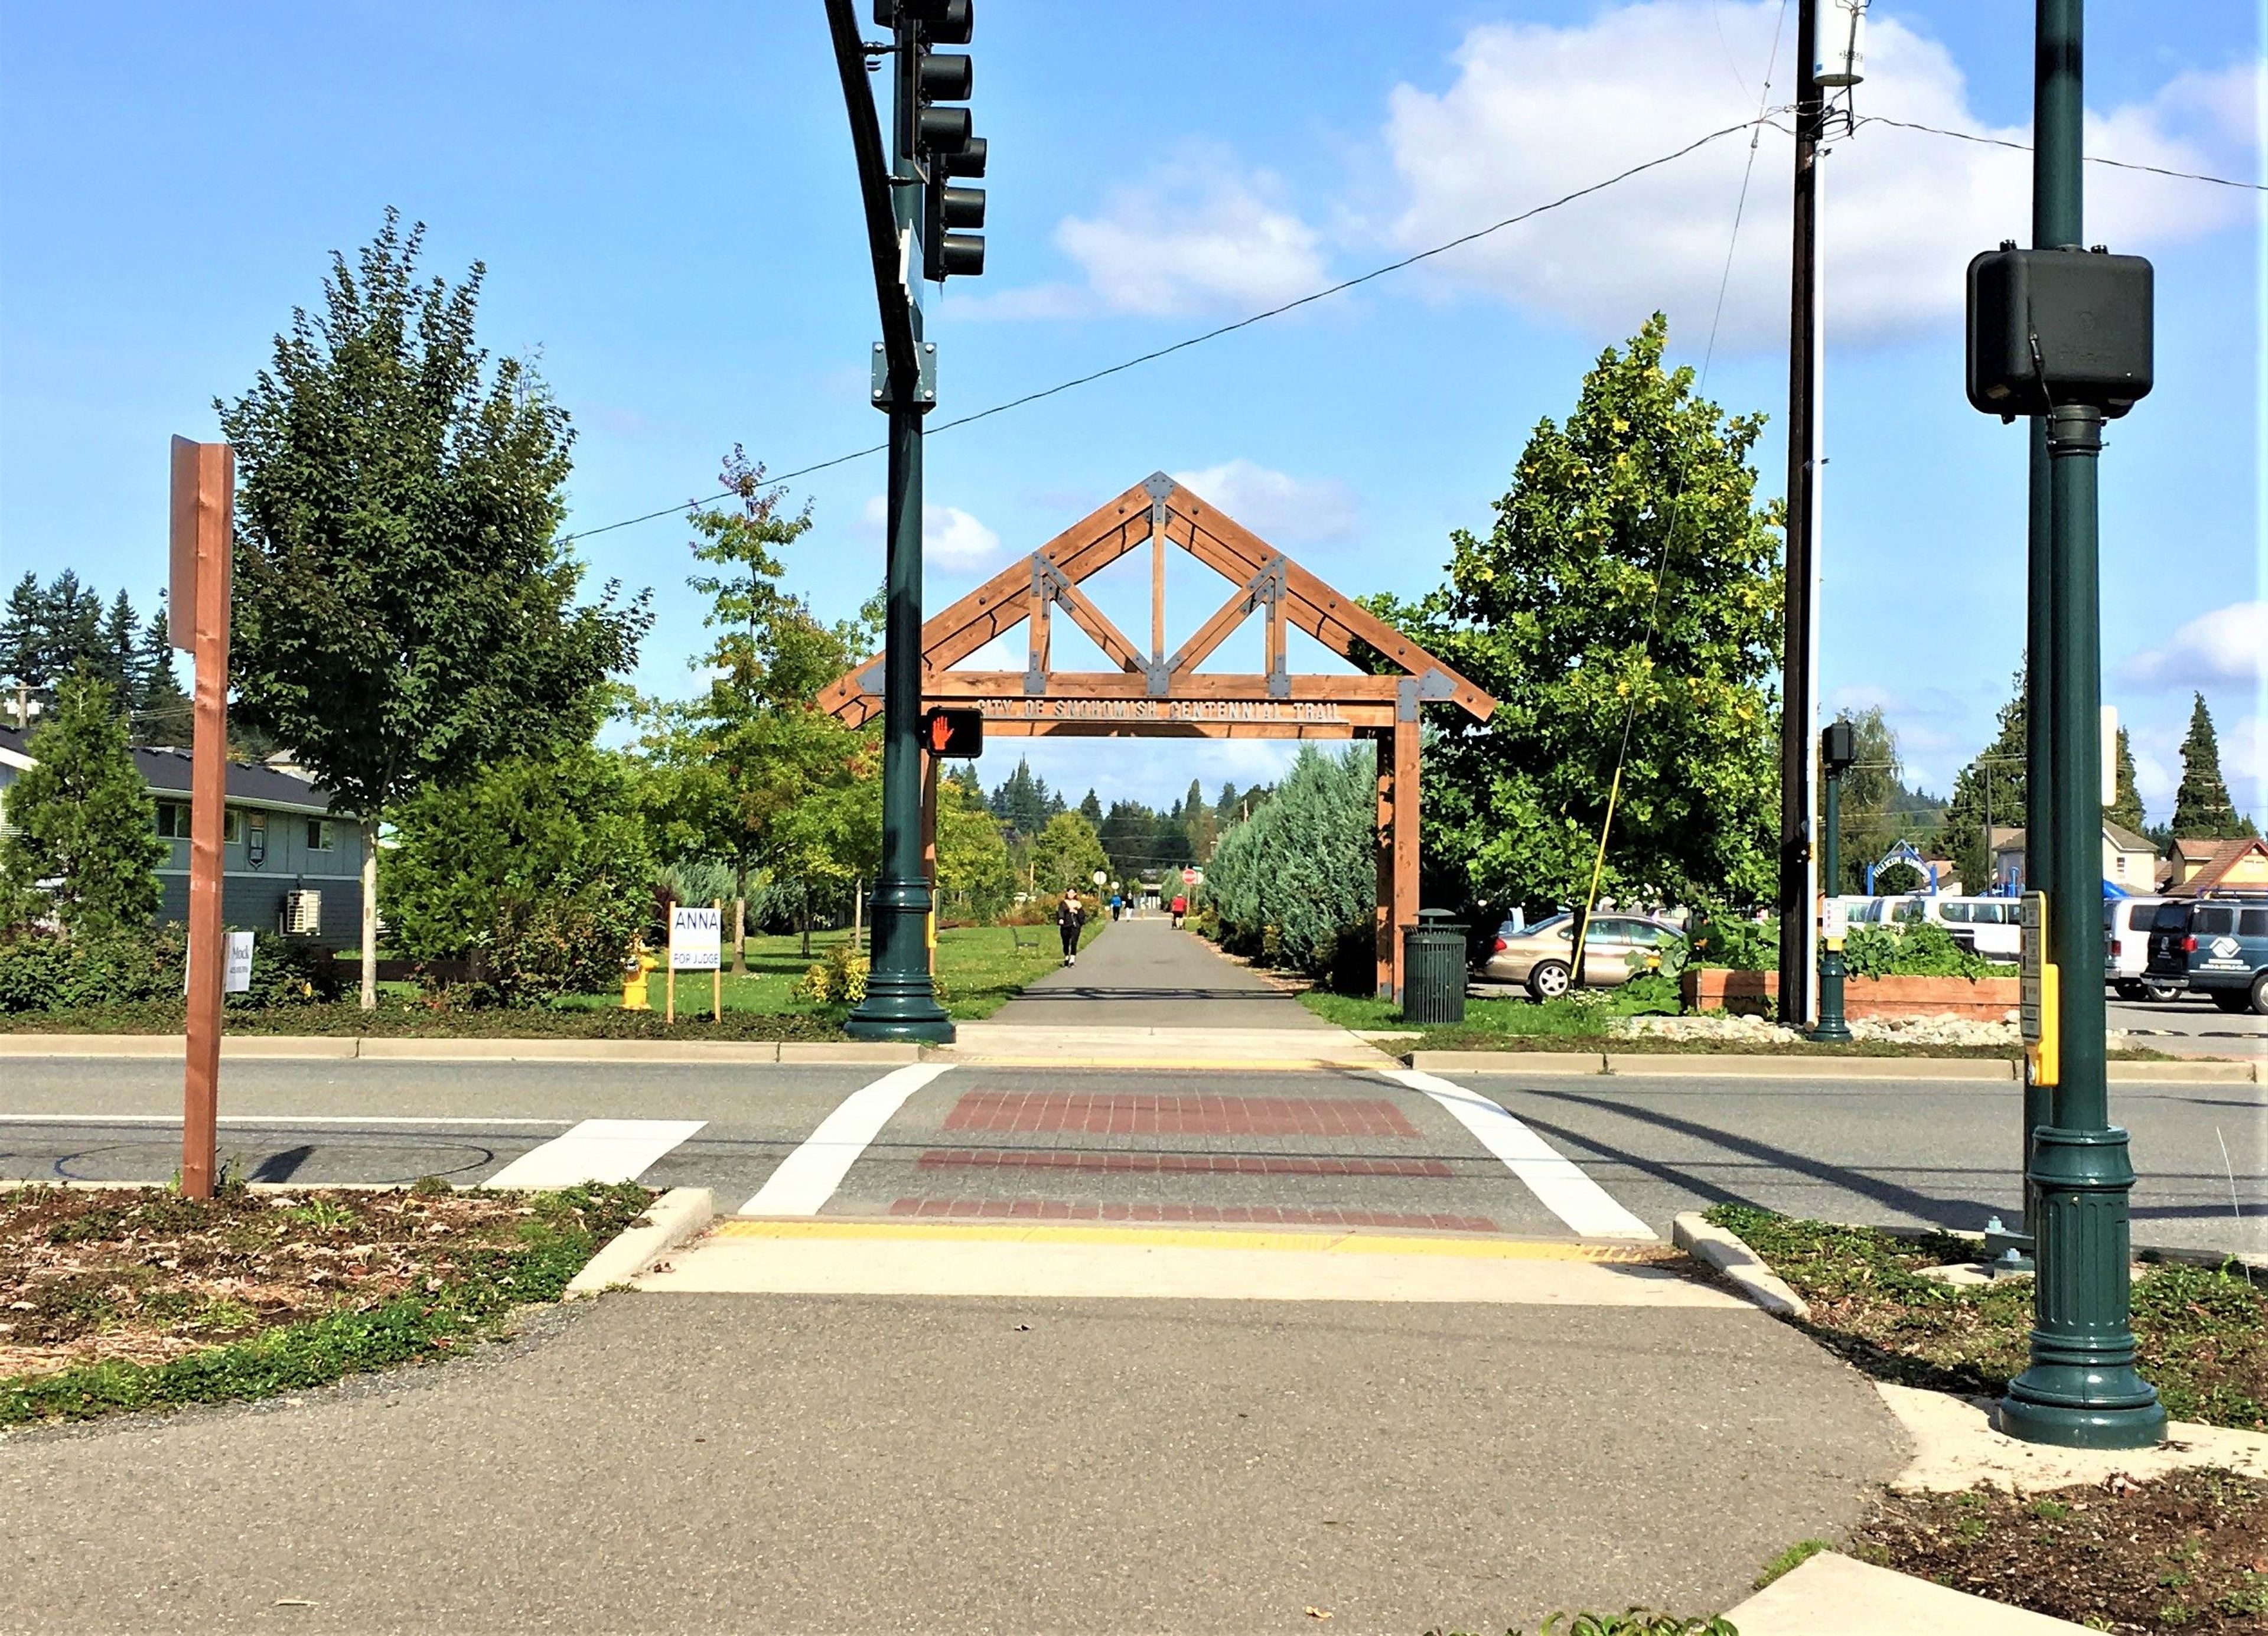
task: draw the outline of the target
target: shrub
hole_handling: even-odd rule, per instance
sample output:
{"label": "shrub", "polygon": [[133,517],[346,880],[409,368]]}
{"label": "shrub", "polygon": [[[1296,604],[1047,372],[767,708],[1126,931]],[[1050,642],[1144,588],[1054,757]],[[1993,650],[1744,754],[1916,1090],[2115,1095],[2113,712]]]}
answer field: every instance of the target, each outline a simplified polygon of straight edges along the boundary
{"label": "shrub", "polygon": [[1330,974],[1349,947],[1371,943],[1375,908],[1375,785],[1370,754],[1358,748],[1335,757],[1305,747],[1282,785],[1263,807],[1224,834],[1207,866],[1201,903],[1217,917],[1223,947],[1275,964],[1322,976]]}
{"label": "shrub", "polygon": [[1898,926],[1863,925],[1851,928],[1843,954],[1846,970],[1851,976],[1872,977],[1900,976],[1982,977],[2006,974],[2007,969],[1962,947],[1940,924],[1925,919]]}
{"label": "shrub", "polygon": [[815,1004],[858,1003],[865,999],[870,964],[867,955],[848,942],[832,946],[821,960],[813,962],[794,991],[796,998]]}
{"label": "shrub", "polygon": [[[0,941],[0,1013],[61,1013],[182,999],[184,990],[186,929],[173,923],[139,935],[116,932],[74,935],[49,930],[19,932]],[[291,1006],[328,1004],[339,999],[348,975],[328,947],[284,937],[256,932],[249,991],[225,997],[232,1010],[266,1010]]]}
{"label": "shrub", "polygon": [[387,910],[399,947],[416,959],[469,961],[469,987],[477,1000],[506,1005],[541,1004],[569,994],[602,991],[619,984],[629,947],[651,908],[653,868],[629,770],[618,756],[585,748],[552,760],[514,760],[484,769],[465,785],[428,788],[401,808],[394,849],[381,876]]}

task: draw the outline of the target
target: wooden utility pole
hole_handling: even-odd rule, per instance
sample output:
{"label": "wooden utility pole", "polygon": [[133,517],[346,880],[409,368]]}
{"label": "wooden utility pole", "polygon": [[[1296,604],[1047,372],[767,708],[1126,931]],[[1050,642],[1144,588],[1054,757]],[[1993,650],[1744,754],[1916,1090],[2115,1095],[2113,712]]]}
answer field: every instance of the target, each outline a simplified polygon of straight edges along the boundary
{"label": "wooden utility pole", "polygon": [[217,1179],[217,1100],[224,981],[223,903],[226,749],[225,704],[232,566],[233,452],[227,444],[201,444],[176,436],[172,444],[169,606],[176,615],[170,628],[173,644],[192,652],[195,670],[185,1089],[181,1191],[190,1198],[210,1198]]}
{"label": "wooden utility pole", "polygon": [[1810,1023],[1815,961],[1815,835],[1817,578],[1815,552],[1818,448],[1816,408],[1819,367],[1816,240],[1817,159],[1824,126],[1824,93],[1817,80],[1817,6],[1804,0],[1798,8],[1787,446],[1785,550],[1784,630],[1778,903],[1779,931],[1778,1011],[1780,1022],[1801,1029]]}

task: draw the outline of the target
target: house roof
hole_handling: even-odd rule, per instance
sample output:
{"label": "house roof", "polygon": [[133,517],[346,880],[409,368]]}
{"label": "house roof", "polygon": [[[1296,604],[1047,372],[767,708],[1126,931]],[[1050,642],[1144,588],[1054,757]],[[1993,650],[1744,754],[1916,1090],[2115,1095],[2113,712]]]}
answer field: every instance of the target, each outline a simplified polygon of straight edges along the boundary
{"label": "house roof", "polygon": [[[310,814],[330,813],[330,792],[306,779],[263,764],[231,763],[226,766],[226,796],[232,802]],[[137,768],[152,790],[161,794],[188,796],[191,788],[191,753],[183,748],[137,747],[131,751]],[[33,760],[26,749],[27,733],[17,727],[0,726],[0,765],[28,767]]]}
{"label": "house roof", "polygon": [[[2102,824],[2102,833],[2121,851],[2156,853],[2156,844],[2134,831],[2106,820]],[[2021,850],[2026,843],[2026,830],[2022,828],[2003,828],[1996,825],[1993,833],[1997,838],[1993,843],[1993,851]]]}
{"label": "house roof", "polygon": [[2171,851],[2173,856],[2184,862],[2199,862],[2208,860],[2225,844],[2220,839],[2211,837],[2176,837],[2172,844]]}
{"label": "house roof", "polygon": [[2202,869],[2190,880],[2172,889],[2183,895],[2200,895],[2219,885],[2239,861],[2253,852],[2268,858],[2268,843],[2255,836],[2217,843],[2217,851]]}
{"label": "house roof", "polygon": [[2102,830],[2122,851],[2155,853],[2157,850],[2155,844],[2144,836],[2105,819],[2102,823]]}

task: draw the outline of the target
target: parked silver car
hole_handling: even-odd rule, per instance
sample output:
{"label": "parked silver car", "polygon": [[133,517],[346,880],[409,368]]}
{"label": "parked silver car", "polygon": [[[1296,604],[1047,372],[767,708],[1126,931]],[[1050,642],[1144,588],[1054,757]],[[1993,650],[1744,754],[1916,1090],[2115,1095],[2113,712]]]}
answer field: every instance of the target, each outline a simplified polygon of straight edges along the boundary
{"label": "parked silver car", "polygon": [[[1484,973],[1492,980],[1525,984],[1530,997],[1541,1002],[1565,995],[1572,985],[1575,916],[1561,912],[1525,929],[1517,921],[1507,921],[1499,928]],[[1617,986],[1631,976],[1631,954],[1652,954],[1683,940],[1683,932],[1673,922],[1650,916],[1602,911],[1594,915],[1586,941],[1585,981],[1588,987]]]}

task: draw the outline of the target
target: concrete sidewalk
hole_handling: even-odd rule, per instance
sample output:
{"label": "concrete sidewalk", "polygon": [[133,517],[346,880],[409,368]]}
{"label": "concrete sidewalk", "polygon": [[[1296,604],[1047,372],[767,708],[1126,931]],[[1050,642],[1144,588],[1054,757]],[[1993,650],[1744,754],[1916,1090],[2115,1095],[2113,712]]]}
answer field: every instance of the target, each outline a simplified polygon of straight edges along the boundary
{"label": "concrete sidewalk", "polygon": [[1093,1028],[1339,1031],[1254,971],[1222,958],[1205,941],[1160,919],[1138,919],[1112,924],[1081,953],[1077,967],[1063,967],[1028,986],[994,1014],[994,1027],[1068,1030]]}
{"label": "concrete sidewalk", "polygon": [[536,1338],[439,1368],[400,1370],[274,1404],[0,1437],[0,1624],[27,1632],[755,1631],[1314,1631],[1364,1632],[1530,1628],[1552,1607],[1723,1609],[1741,1600],[1763,1562],[1799,1538],[1838,1536],[1906,1456],[1904,1438],[1867,1382],[1786,1327],[1747,1309],[637,1293],[542,1315]]}

